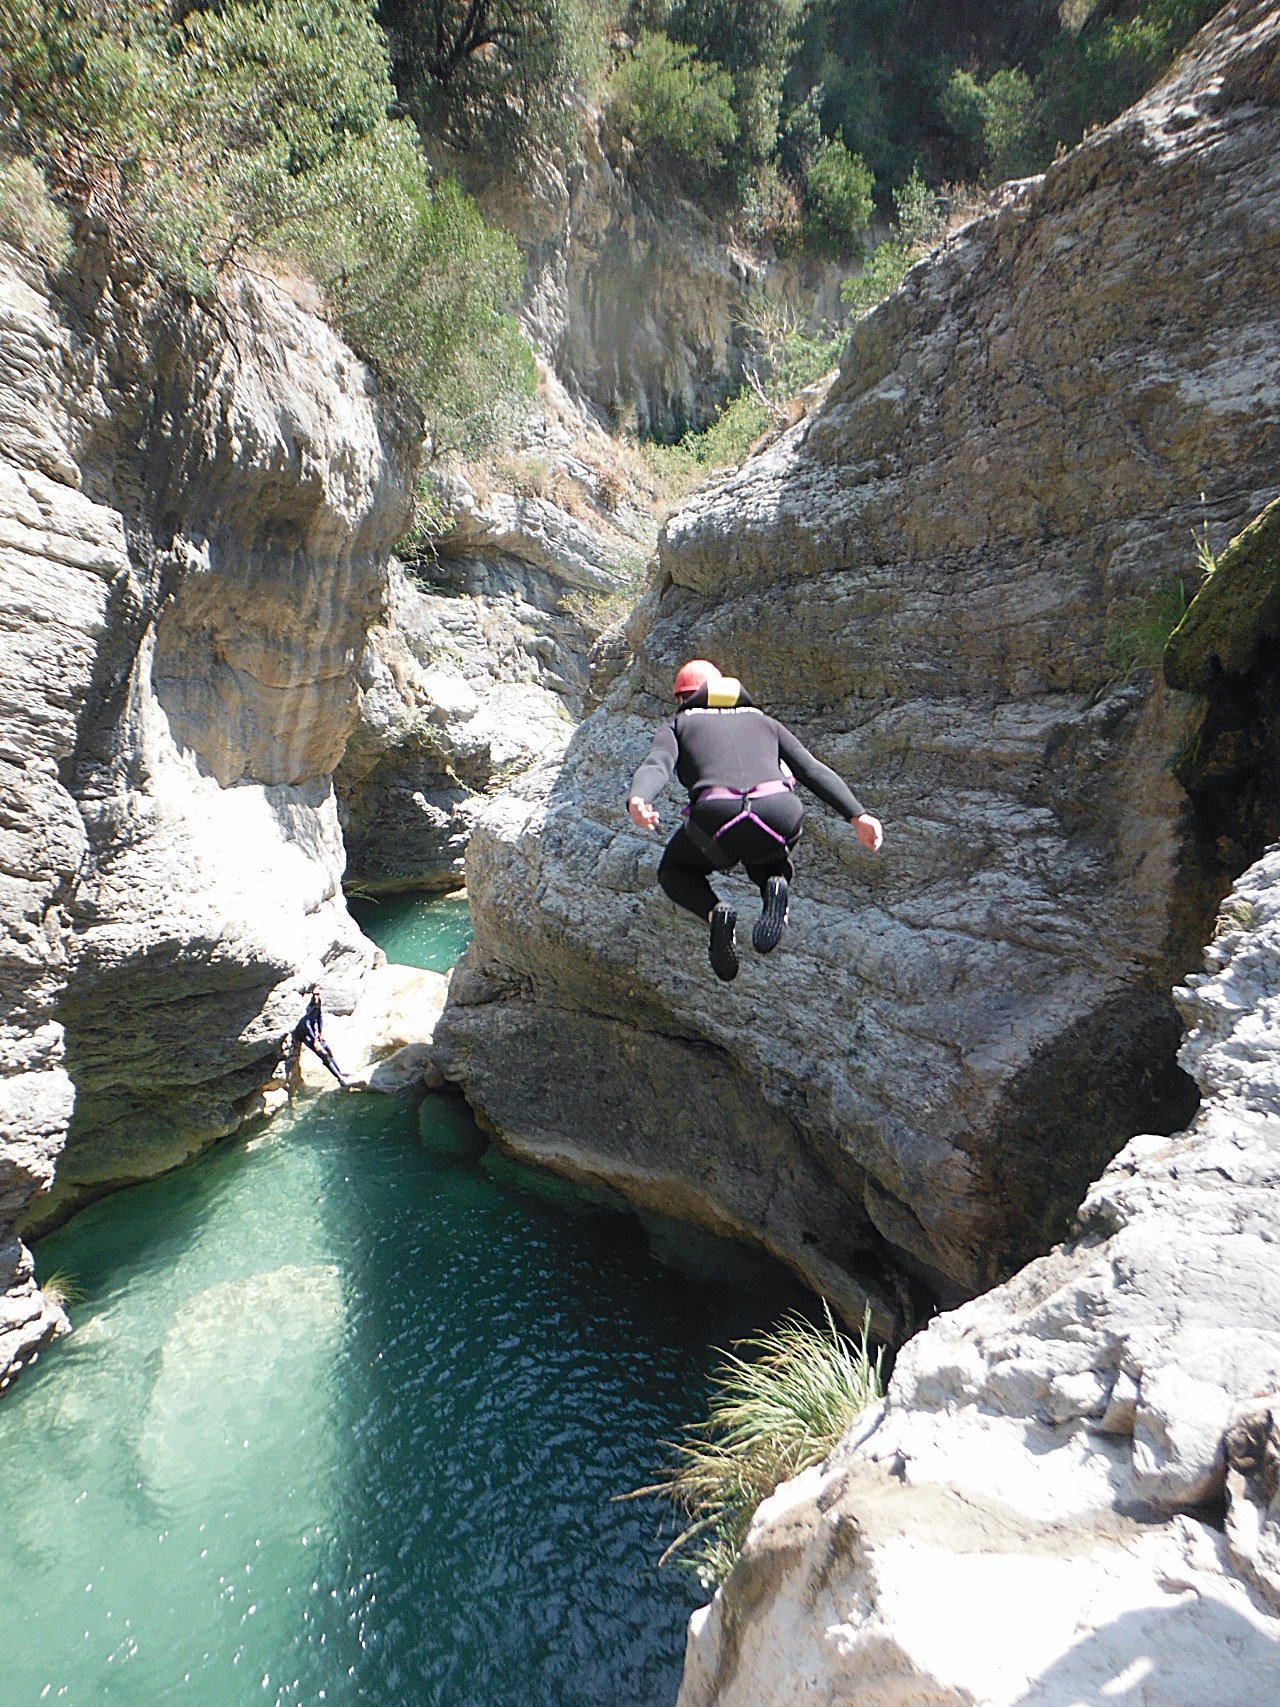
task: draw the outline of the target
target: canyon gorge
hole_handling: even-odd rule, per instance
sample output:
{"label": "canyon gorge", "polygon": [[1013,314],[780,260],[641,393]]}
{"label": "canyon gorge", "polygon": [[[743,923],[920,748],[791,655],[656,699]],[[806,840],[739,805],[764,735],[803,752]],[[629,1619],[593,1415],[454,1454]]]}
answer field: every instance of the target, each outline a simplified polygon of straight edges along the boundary
{"label": "canyon gorge", "polygon": [[[158,282],[87,216],[60,271],[0,242],[0,515],[3,1017],[0,1023],[0,1388],[67,1331],[64,1306],[37,1288],[28,1244],[110,1190],[158,1175],[278,1109],[281,1048],[313,980],[366,1075],[395,1055],[385,1088],[459,1086],[502,1159],[533,1165],[603,1198],[752,1245],[898,1353],[890,1390],[835,1451],[760,1507],[738,1566],[692,1622],[680,1707],[892,1702],[899,1707],[1060,1707],[1127,1697],[1158,1707],[1259,1703],[1280,1689],[1278,1156],[1280,1152],[1280,662],[1280,5],[1234,0],[1139,103],[945,239],[852,333],[826,395],[663,518],[603,426],[625,397],[632,429],[671,431],[741,377],[733,306],[763,281],[701,226],[654,228],[599,148],[533,193],[477,178],[479,203],[521,239],[540,381],[509,490],[458,467],[426,470],[437,511],[429,550],[399,563],[422,471],[422,420],[283,280],[231,268],[206,300]],[[686,656],[712,657],[850,782],[887,830],[879,856],[811,801],[783,946],[722,987],[707,966],[704,934],[664,899],[654,873],[679,805],[664,795],[658,838],[627,822],[626,789]],[[475,935],[448,983],[395,984],[347,910],[351,893],[467,890]],[[768,288],[836,310],[834,272],[781,268]],[[737,875],[722,886],[748,915],[754,891]]]}

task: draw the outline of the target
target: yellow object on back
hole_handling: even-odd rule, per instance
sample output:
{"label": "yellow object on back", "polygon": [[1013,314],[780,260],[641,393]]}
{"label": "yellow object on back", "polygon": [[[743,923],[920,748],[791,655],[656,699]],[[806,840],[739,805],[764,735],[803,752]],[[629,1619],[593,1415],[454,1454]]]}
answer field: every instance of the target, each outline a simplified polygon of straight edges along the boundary
{"label": "yellow object on back", "polygon": [[736,705],[741,691],[741,684],[737,678],[722,677],[707,684],[707,703],[709,708],[729,708]]}

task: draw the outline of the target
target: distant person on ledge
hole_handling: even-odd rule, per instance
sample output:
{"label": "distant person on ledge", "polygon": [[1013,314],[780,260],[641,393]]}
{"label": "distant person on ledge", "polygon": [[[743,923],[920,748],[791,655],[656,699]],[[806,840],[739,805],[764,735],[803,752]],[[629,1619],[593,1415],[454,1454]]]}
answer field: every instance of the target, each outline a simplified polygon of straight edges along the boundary
{"label": "distant person on ledge", "polygon": [[763,908],[751,936],[757,953],[770,953],[783,937],[794,870],[789,854],[801,832],[804,810],[794,791],[797,779],[852,824],[860,842],[874,853],[883,845],[882,823],[867,812],[836,773],[813,757],[789,730],[754,706],[740,683],[703,659],[683,664],[673,683],[678,712],[660,726],[647,755],[633,777],[627,808],[636,827],[656,831],[660,817],[652,803],[674,774],[690,793],[684,824],[669,841],[658,870],[658,882],[671,900],[710,925],[709,956],[714,973],[725,982],[738,974],[735,908],[719,900],[707,879],[714,870],[727,871],[740,862],[761,893]]}
{"label": "distant person on ledge", "polygon": [[311,987],[308,1005],[304,1014],[292,1032],[287,1059],[286,1082],[291,1094],[301,1083],[301,1050],[306,1045],[344,1088],[347,1082],[324,1039],[322,1029],[322,1008],[319,987],[317,983]]}

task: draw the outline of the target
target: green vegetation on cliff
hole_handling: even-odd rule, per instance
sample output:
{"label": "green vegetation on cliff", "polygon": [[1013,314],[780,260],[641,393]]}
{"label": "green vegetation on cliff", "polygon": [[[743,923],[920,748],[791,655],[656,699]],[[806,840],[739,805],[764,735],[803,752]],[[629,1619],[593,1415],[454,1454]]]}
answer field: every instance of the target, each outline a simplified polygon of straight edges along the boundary
{"label": "green vegetation on cliff", "polygon": [[[1093,126],[1108,122],[1152,85],[1195,31],[1219,8],[1219,0],[1074,0],[1060,7],[1033,0],[997,8],[939,0],[791,0],[773,7],[755,0],[632,0],[619,13],[623,57],[615,86],[643,72],[650,90],[640,119],[636,105],[614,105],[614,122],[651,158],[656,152],[686,174],[686,190],[706,196],[734,218],[751,240],[771,240],[779,249],[854,254],[870,219],[872,190],[883,214],[892,214],[892,196],[917,174],[928,184],[995,182],[1039,171]],[[689,147],[691,115],[680,91],[690,76],[716,88],[736,120],[736,133],[718,132],[714,149]],[[722,168],[714,183],[705,174],[715,164]],[[666,44],[661,64],[654,43]],[[702,176],[687,176],[695,161]]]}
{"label": "green vegetation on cliff", "polygon": [[508,310],[518,293],[522,265],[514,242],[484,225],[470,200],[451,181],[432,178],[411,123],[387,117],[394,100],[385,41],[369,6],[354,0],[265,0],[172,12],[157,0],[131,0],[110,7],[83,0],[0,0],[0,102],[10,111],[10,149],[42,170],[57,202],[105,220],[141,258],[200,296],[215,290],[218,273],[235,262],[306,274],[318,285],[341,332],[422,407],[436,436],[467,446],[491,439],[518,396],[531,389],[532,360]]}
{"label": "green vegetation on cliff", "polygon": [[857,1416],[883,1394],[881,1353],[871,1356],[868,1345],[869,1310],[858,1343],[838,1332],[827,1309],[825,1331],[799,1316],[785,1318],[773,1331],[738,1344],[748,1356],[731,1355],[714,1371],[706,1421],[688,1426],[673,1467],[662,1481],[636,1494],[663,1494],[689,1523],[663,1556],[687,1563],[708,1590],[723,1582],[737,1559],[756,1510],[783,1482],[825,1459]]}

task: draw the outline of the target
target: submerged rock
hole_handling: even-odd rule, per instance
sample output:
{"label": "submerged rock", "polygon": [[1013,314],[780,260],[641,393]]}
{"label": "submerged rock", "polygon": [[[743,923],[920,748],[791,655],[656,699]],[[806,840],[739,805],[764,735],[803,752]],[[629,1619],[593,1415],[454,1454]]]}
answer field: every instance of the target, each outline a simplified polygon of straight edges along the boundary
{"label": "submerged rock", "polygon": [[201,302],[157,284],[87,223],[55,290],[40,265],[0,244],[0,591],[5,639],[0,652],[0,783],[5,799],[0,920],[5,966],[0,1051],[5,1117],[0,1134],[0,1229],[44,1226],[105,1189],[163,1171],[239,1125],[301,1011],[300,981],[320,979],[331,1012],[351,1011],[375,956],[342,902],[343,848],[330,776],[359,713],[358,660],[381,607],[388,548],[405,529],[419,426],[379,393],[369,372],[329,329],[265,280],[227,274],[216,298]]}
{"label": "submerged rock", "polygon": [[[1120,662],[1153,588],[1192,571],[1190,531],[1206,515],[1216,545],[1277,493],[1280,405],[1271,356],[1280,333],[1275,207],[1280,184],[1275,7],[1230,7],[1147,99],[912,268],[899,292],[857,324],[833,389],[815,414],[676,512],[663,533],[658,584],[629,625],[635,659],[556,765],[536,771],[478,816],[467,872],[476,934],[437,1037],[436,1059],[514,1149],[667,1210],[761,1239],[858,1321],[864,1296],[901,1333],[912,1297],[956,1302],[1062,1238],[1089,1184],[1134,1130],[1175,1131],[1195,1112],[1195,1086],[1174,1064],[1180,1027],[1167,993],[1204,943],[1218,898],[1252,849],[1202,848],[1185,793],[1169,769],[1197,714],[1150,669]],[[711,656],[846,777],[886,824],[886,850],[872,860],[828,811],[811,805],[787,938],[725,989],[709,971],[702,928],[672,908],[654,884],[659,844],[630,827],[622,802],[682,658]],[[898,1301],[875,1279],[889,1268],[903,1278]],[[753,894],[735,877],[725,892],[749,909]],[[662,800],[664,839],[679,807]]]}

